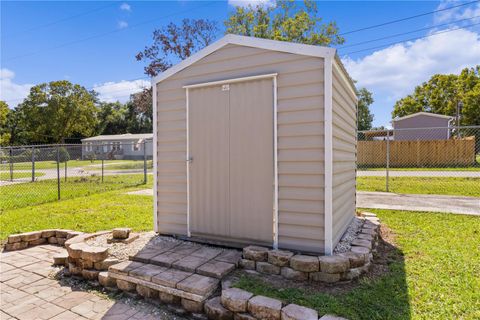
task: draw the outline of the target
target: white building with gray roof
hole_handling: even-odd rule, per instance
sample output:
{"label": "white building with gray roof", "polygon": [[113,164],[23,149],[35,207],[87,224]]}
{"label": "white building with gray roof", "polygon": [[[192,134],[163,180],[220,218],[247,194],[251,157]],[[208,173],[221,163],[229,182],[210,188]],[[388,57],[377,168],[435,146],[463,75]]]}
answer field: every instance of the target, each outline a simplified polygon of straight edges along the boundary
{"label": "white building with gray roof", "polygon": [[137,134],[125,133],[127,134],[111,135],[102,135],[86,138],[81,140],[82,144],[82,159],[104,159],[127,160],[143,160],[145,155],[147,159],[151,159],[153,155],[153,133],[147,133]]}

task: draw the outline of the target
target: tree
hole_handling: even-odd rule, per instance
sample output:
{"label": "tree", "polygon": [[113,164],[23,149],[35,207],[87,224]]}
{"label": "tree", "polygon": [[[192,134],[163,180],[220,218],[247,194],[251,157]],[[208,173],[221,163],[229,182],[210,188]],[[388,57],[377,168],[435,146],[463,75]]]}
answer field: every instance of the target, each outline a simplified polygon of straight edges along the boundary
{"label": "tree", "polygon": [[457,105],[461,101],[463,104],[460,120],[460,125],[480,125],[480,64],[475,67],[463,69],[459,75],[451,74],[434,74],[428,81],[423,83],[415,88],[413,93],[397,101],[394,106],[392,117],[400,117],[421,111],[452,116],[456,116]]}
{"label": "tree", "polygon": [[372,129],[372,124],[374,116],[370,111],[369,107],[374,101],[372,93],[365,88],[361,88],[360,90],[357,90],[358,106],[357,114],[358,128],[359,131],[368,130]]}
{"label": "tree", "polygon": [[216,22],[205,19],[184,19],[180,25],[174,23],[170,23],[164,28],[154,30],[153,35],[153,44],[144,48],[144,50],[137,53],[136,58],[137,61],[147,61],[148,65],[144,69],[145,74],[152,76],[156,76],[157,74],[166,70],[172,66],[174,62],[185,59],[192,54],[213,42],[215,38],[217,30],[217,26]]}
{"label": "tree", "polygon": [[131,123],[136,125],[135,129],[131,129],[138,133],[148,133],[152,132],[153,128],[153,108],[152,91],[152,87],[146,88],[142,91],[138,93],[132,94],[128,103],[127,104],[127,108],[132,116],[134,115],[135,119],[131,118]]}
{"label": "tree", "polygon": [[9,144],[10,142],[10,134],[8,130],[7,124],[7,120],[10,113],[11,112],[9,108],[7,103],[4,101],[0,101],[0,146],[5,146]]}
{"label": "tree", "polygon": [[79,135],[88,136],[95,132],[97,121],[96,115],[97,111],[96,102],[97,100],[95,91],[89,91],[77,84],[73,84],[65,80],[45,83],[31,87],[28,97],[14,110],[18,117],[16,120],[18,125],[27,133],[30,142],[61,143],[66,138],[75,135]]}
{"label": "tree", "polygon": [[277,1],[274,6],[259,5],[255,6],[250,5],[247,7],[236,6],[234,14],[233,12],[224,23],[227,29],[225,33],[230,33],[249,36],[314,45],[321,45],[326,46],[340,44],[344,43],[344,38],[340,36],[338,28],[334,22],[323,23],[322,18],[318,16],[318,10],[315,2],[308,0],[304,1],[303,6],[299,6],[297,1],[290,0],[285,1]]}
{"label": "tree", "polygon": [[97,117],[98,119],[96,133],[106,135],[122,134],[127,132],[127,123],[126,119],[127,109],[125,105],[119,102],[110,103],[106,102],[102,102],[98,107],[98,112]]}

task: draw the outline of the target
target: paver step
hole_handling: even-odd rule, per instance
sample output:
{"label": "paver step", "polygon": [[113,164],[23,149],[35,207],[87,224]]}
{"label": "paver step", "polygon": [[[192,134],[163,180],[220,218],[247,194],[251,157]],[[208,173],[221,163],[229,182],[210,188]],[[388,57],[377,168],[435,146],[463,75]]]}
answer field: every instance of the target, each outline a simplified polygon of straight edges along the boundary
{"label": "paver step", "polygon": [[219,287],[220,281],[215,278],[167,267],[133,261],[125,261],[109,267],[108,275],[116,280],[123,280],[150,288],[155,290],[198,302],[203,302]]}
{"label": "paver step", "polygon": [[130,261],[145,263],[162,267],[169,268],[216,278],[221,279],[234,270],[241,258],[241,252],[236,250],[227,250],[187,243],[167,242],[158,246],[156,245],[147,246],[141,250],[136,254],[129,257]]}

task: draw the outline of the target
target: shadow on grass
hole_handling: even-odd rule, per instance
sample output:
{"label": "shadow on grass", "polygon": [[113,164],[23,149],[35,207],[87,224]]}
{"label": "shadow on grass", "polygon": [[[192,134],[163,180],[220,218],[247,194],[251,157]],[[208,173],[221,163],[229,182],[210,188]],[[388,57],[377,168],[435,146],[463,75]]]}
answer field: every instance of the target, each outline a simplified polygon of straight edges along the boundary
{"label": "shadow on grass", "polygon": [[358,319],[410,319],[411,315],[405,269],[404,256],[401,250],[387,241],[381,239],[374,258],[374,263],[370,272],[358,280],[346,283],[330,285],[324,284],[313,284],[309,282],[296,282],[285,280],[278,276],[269,277],[247,274],[243,272],[239,279],[233,286],[250,291],[257,295],[263,295],[279,299],[286,303],[293,303],[312,308],[318,311],[319,315],[332,314],[347,318],[351,320]]}

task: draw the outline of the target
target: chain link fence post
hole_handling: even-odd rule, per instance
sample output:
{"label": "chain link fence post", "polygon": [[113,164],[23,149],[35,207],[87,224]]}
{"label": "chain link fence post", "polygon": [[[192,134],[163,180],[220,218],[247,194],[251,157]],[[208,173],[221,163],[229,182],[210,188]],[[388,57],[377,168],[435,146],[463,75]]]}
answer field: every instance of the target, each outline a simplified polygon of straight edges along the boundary
{"label": "chain link fence post", "polygon": [[389,176],[390,158],[390,132],[391,131],[387,130],[386,145],[386,192],[389,192]]}
{"label": "chain link fence post", "polygon": [[144,184],[148,183],[147,182],[147,157],[146,146],[147,140],[144,140],[143,144],[143,148],[144,164]]}
{"label": "chain link fence post", "polygon": [[57,168],[57,190],[58,200],[62,199],[61,198],[61,196],[60,191],[61,193],[60,186],[60,153],[59,146],[57,145],[56,149],[57,153],[56,151],[57,159],[56,160]]}
{"label": "chain link fence post", "polygon": [[102,150],[101,163],[101,180],[103,184],[104,181],[104,166],[105,150],[105,145],[106,144],[102,143],[101,150]]}
{"label": "chain link fence post", "polygon": [[31,176],[32,180],[30,181],[34,182],[35,180],[35,148],[36,147],[32,146],[32,152],[31,150],[32,154],[32,178]]}
{"label": "chain link fence post", "polygon": [[10,177],[10,181],[13,182],[13,150],[10,146],[9,153],[9,163],[10,161],[9,165]]}

